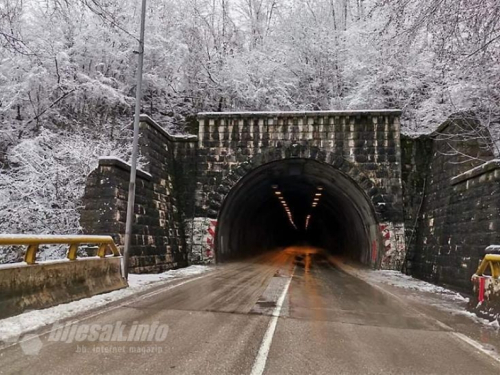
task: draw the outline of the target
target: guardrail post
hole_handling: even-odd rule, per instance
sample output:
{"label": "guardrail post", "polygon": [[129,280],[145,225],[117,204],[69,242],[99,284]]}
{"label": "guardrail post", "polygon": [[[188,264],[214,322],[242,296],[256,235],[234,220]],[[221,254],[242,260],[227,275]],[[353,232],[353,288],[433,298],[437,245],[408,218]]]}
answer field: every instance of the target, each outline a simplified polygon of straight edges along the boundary
{"label": "guardrail post", "polygon": [[75,243],[71,244],[67,254],[67,258],[70,260],[76,260],[77,258],[77,253],[79,245],[78,243]]}
{"label": "guardrail post", "polygon": [[28,247],[28,248],[25,255],[25,262],[28,264],[35,264],[36,262],[36,256],[38,249],[39,245],[37,244],[30,244]]}
{"label": "guardrail post", "polygon": [[97,252],[97,256],[101,258],[104,258],[106,253],[106,251],[108,248],[108,244],[106,244],[102,243],[104,244],[99,244],[99,247]]}
{"label": "guardrail post", "polygon": [[495,278],[500,278],[500,262],[499,264],[500,259],[499,258],[496,262],[494,261],[490,261],[490,265],[492,276]]}

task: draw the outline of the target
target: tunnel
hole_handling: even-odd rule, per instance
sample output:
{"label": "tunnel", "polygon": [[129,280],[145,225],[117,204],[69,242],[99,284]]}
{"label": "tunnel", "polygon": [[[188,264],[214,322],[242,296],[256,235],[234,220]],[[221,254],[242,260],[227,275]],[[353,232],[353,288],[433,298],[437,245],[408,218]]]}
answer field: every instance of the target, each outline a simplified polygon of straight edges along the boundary
{"label": "tunnel", "polygon": [[285,159],[263,165],[247,173],[228,193],[219,212],[215,249],[217,263],[255,255],[270,250],[297,245],[304,245],[322,248],[331,254],[348,257],[357,261],[375,266],[378,261],[374,247],[378,246],[378,238],[376,232],[377,222],[373,205],[366,194],[355,181],[329,164],[307,159]]}

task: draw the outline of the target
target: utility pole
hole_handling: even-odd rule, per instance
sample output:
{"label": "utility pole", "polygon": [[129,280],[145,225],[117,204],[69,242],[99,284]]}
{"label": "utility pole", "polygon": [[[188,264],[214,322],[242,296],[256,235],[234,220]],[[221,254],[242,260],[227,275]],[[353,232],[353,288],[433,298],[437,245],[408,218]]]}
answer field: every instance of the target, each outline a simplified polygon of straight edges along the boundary
{"label": "utility pole", "polygon": [[128,279],[128,272],[130,252],[132,229],[134,218],[134,206],[135,198],[136,176],[138,150],[139,128],[140,113],[142,92],[143,61],[144,55],[144,36],[145,24],[146,0],[142,0],[141,18],[138,57],[137,85],[136,90],[136,98],[134,120],[133,142],[131,166],[129,187],[127,209],[126,223],[124,251],[122,265],[122,276],[126,279]]}

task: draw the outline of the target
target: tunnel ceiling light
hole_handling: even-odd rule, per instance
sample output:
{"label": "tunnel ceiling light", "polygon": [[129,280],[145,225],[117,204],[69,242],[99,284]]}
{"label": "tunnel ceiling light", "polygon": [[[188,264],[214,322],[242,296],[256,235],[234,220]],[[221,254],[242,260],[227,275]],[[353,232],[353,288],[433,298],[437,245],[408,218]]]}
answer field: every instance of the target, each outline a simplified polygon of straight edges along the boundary
{"label": "tunnel ceiling light", "polygon": [[314,198],[314,202],[318,202],[319,200],[319,198]]}
{"label": "tunnel ceiling light", "polygon": [[309,214],[306,218],[305,224],[305,228],[307,231],[311,217],[311,214]]}
{"label": "tunnel ceiling light", "polygon": [[275,191],[276,196],[277,195],[281,195],[281,192],[279,191]]}
{"label": "tunnel ceiling light", "polygon": [[318,190],[320,191],[324,189],[322,186],[318,186],[317,189]]}
{"label": "tunnel ceiling light", "polygon": [[271,184],[272,189],[278,189],[278,185],[273,184],[272,186]]}
{"label": "tunnel ceiling light", "polygon": [[322,193],[316,193],[315,196],[317,197],[321,197],[322,195]]}
{"label": "tunnel ceiling light", "polygon": [[284,198],[281,196],[278,197],[279,200],[283,200]]}

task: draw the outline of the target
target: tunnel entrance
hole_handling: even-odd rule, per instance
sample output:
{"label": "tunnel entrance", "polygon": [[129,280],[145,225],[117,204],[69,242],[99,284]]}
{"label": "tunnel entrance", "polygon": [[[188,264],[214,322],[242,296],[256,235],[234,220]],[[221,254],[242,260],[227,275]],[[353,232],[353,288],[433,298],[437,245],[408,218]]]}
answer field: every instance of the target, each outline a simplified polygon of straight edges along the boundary
{"label": "tunnel entrance", "polygon": [[366,264],[377,266],[379,262],[376,249],[379,243],[377,232],[377,222],[373,206],[369,198],[356,182],[332,166],[318,161],[306,159],[286,159],[262,165],[245,175],[231,190],[224,201],[219,214],[216,238],[216,258],[218,262],[254,255],[268,250],[295,245],[309,245],[325,249],[329,253],[347,256]]}

